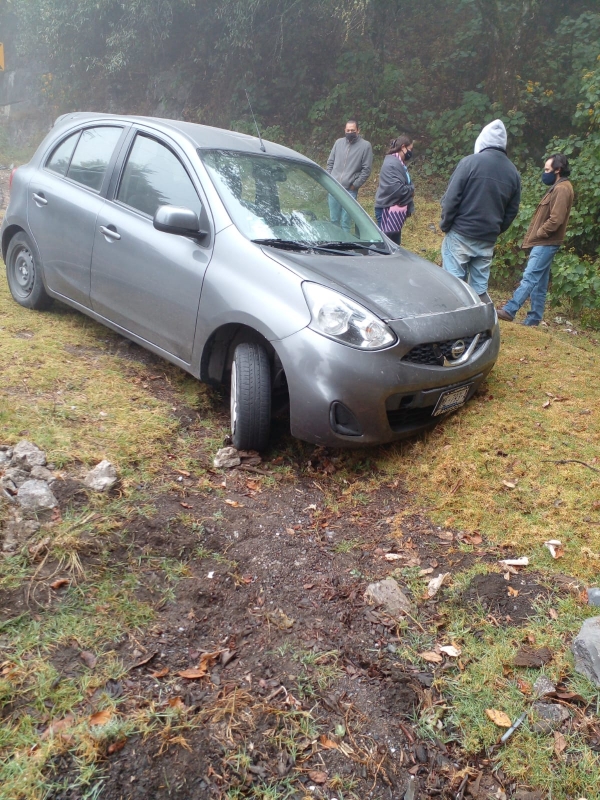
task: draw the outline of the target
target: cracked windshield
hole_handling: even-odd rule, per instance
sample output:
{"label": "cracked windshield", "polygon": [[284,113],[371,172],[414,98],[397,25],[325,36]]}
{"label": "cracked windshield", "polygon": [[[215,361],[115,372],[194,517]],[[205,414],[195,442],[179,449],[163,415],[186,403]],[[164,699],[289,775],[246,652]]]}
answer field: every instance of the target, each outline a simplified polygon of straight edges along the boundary
{"label": "cracked windshield", "polygon": [[202,154],[204,163],[225,204],[232,219],[240,231],[251,240],[273,239],[314,244],[360,242],[385,247],[381,234],[375,225],[358,205],[339,184],[318,168],[292,160],[251,155],[234,152],[213,151]]}

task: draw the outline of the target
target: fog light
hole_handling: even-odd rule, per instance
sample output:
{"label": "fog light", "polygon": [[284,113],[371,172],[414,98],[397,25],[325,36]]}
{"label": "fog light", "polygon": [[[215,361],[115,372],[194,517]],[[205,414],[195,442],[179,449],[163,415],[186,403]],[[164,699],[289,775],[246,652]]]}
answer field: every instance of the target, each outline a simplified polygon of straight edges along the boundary
{"label": "fog light", "polygon": [[346,406],[336,400],[331,406],[330,415],[330,423],[333,430],[337,433],[348,436],[358,436],[362,435],[362,430],[355,416]]}

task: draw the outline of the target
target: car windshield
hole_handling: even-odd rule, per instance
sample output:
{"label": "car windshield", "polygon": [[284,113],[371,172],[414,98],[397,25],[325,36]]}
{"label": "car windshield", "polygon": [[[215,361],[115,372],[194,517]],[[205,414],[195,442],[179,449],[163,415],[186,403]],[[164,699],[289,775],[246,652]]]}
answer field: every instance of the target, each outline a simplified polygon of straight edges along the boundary
{"label": "car windshield", "polygon": [[297,160],[219,150],[199,151],[203,161],[234,223],[245,236],[252,240],[269,240],[264,243],[294,243],[341,246],[364,245],[363,251],[374,249],[389,252],[382,236],[375,224],[352,197],[320,167]]}

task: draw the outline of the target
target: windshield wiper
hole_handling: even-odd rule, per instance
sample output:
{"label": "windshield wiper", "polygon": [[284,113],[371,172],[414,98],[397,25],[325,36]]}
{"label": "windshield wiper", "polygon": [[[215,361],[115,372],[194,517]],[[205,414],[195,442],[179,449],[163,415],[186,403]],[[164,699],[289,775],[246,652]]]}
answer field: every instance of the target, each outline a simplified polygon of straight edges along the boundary
{"label": "windshield wiper", "polygon": [[355,249],[359,249],[380,254],[389,254],[389,251],[381,249],[373,245],[375,243],[357,241],[355,242],[333,241],[329,242],[323,242],[321,245],[330,249],[336,249],[341,251]]}
{"label": "windshield wiper", "polygon": [[262,239],[254,239],[250,241],[258,244],[288,249],[296,251],[311,250],[339,255],[350,256],[356,256],[356,253],[347,252],[343,249],[332,248],[327,246],[318,245],[307,242],[292,240],[288,240],[276,238],[266,238]]}

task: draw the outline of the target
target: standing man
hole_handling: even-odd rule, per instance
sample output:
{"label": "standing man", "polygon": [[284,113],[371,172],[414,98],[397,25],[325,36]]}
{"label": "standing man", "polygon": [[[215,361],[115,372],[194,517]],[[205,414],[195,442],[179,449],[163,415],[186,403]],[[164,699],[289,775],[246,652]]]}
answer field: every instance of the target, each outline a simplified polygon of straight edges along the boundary
{"label": "standing man", "polygon": [[508,229],[516,216],[519,207],[521,188],[520,177],[516,168],[506,155],[507,135],[503,121],[497,119],[485,126],[476,141],[473,154],[462,159],[456,167],[442,200],[441,230],[446,234],[442,244],[443,269],[469,283],[484,302],[489,302],[487,290],[495,243],[499,235]]}
{"label": "standing man", "polygon": [[[373,159],[372,145],[361,137],[357,120],[349,119],[346,124],[344,137],[336,140],[327,162],[327,172],[340,183],[352,197],[357,198],[359,188],[364,184],[371,174]],[[329,195],[330,218],[332,223],[340,224],[344,230],[349,231],[351,226],[350,216],[333,196]]]}
{"label": "standing man", "polygon": [[564,154],[556,154],[546,160],[542,177],[543,183],[550,187],[541,200],[535,212],[523,242],[522,248],[531,250],[521,282],[508,303],[497,311],[499,319],[512,322],[517,312],[529,298],[531,307],[522,324],[529,326],[538,326],[542,320],[553,258],[564,240],[567,226],[573,203],[574,193],[572,185],[568,178],[570,171],[568,160]]}

